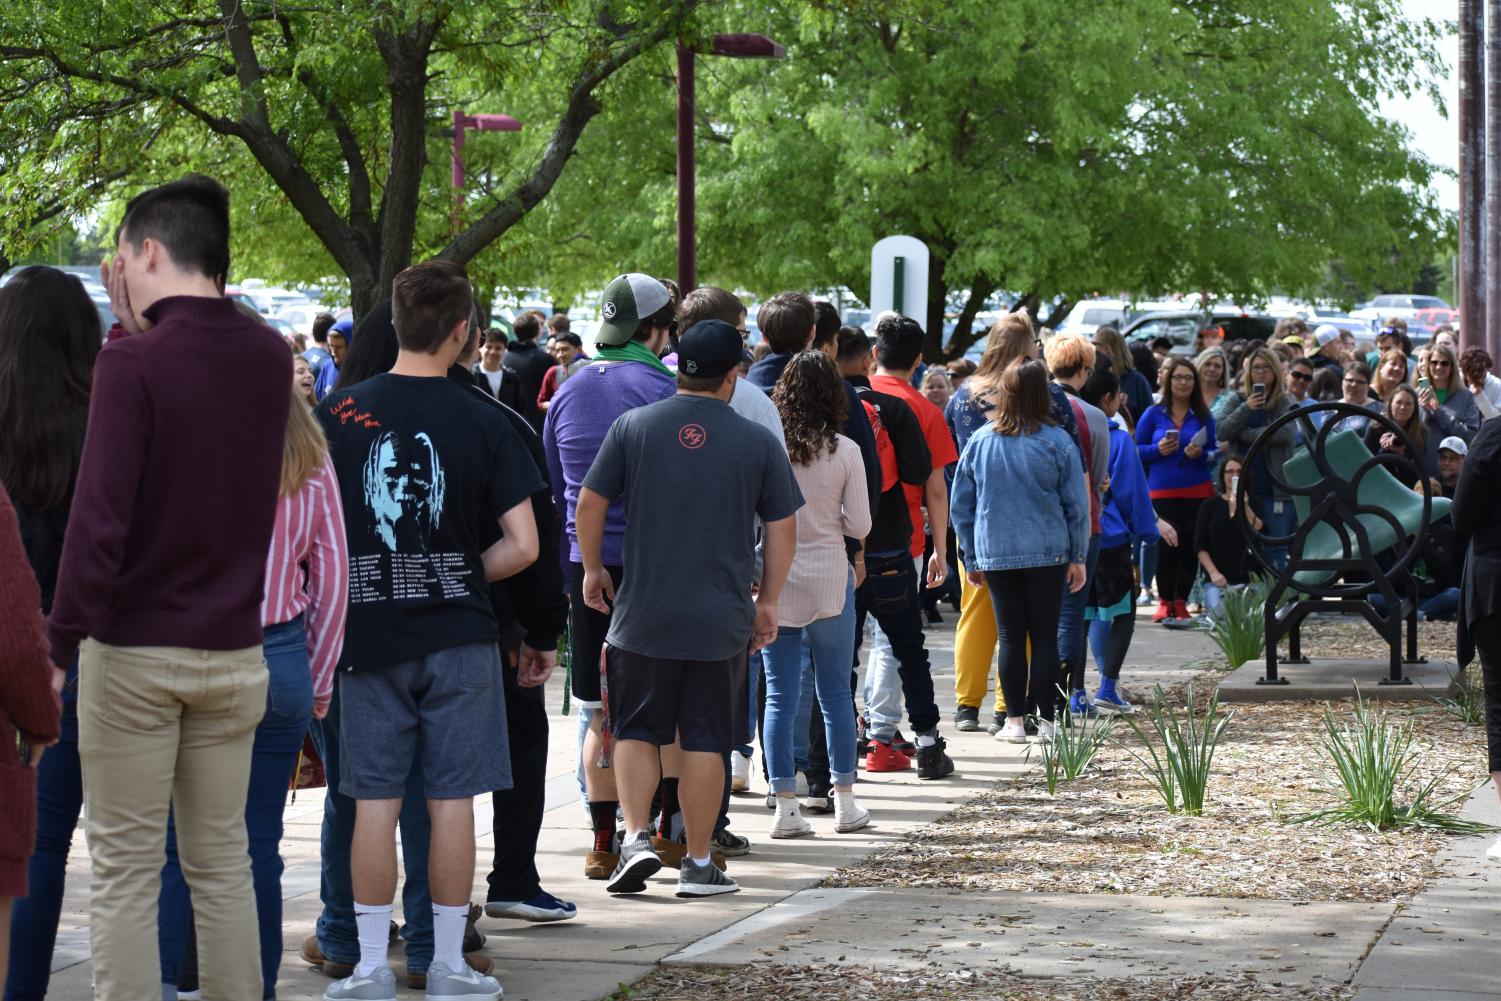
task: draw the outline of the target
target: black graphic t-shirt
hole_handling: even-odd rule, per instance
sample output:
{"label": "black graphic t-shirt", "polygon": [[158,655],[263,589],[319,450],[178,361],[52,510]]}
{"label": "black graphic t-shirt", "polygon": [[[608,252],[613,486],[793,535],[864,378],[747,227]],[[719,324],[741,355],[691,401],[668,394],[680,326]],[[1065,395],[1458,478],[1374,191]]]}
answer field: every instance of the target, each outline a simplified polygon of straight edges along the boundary
{"label": "black graphic t-shirt", "polygon": [[443,377],[427,378],[384,374],[326,397],[318,411],[340,486],[349,552],[349,611],[341,668],[356,670],[402,663],[454,646],[495,641],[498,635],[483,569],[479,524],[496,519],[543,487],[542,476],[522,441],[499,411]]}

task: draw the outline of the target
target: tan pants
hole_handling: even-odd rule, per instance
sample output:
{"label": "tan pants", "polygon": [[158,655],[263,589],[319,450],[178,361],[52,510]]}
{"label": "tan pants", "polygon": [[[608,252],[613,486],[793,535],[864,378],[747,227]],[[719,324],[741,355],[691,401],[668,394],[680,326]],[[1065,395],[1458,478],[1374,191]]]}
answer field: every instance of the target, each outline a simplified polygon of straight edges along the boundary
{"label": "tan pants", "polygon": [[116,647],[89,640],[80,652],[79,750],[84,776],[88,842],[92,862],[91,927],[97,1001],[150,1001],[161,997],[157,910],[169,804],[173,802],[181,867],[193,894],[202,989],[205,1001],[245,1001],[262,997],[258,928],[244,817],[254,732],[264,713],[269,676],[260,646],[230,652],[158,647]]}

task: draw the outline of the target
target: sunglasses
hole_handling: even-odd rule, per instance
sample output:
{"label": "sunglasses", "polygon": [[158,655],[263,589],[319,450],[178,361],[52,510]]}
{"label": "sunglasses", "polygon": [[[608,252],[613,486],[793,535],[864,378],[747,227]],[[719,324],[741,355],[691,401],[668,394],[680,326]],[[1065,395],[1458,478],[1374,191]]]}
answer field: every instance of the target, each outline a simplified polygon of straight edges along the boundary
{"label": "sunglasses", "polygon": [[1297,381],[1310,381],[1312,377],[1311,373],[1307,373],[1295,370],[1295,371],[1290,372],[1290,377]]}
{"label": "sunglasses", "polygon": [[1435,369],[1440,368],[1447,369],[1451,367],[1451,363],[1445,360],[1433,360],[1429,362],[1429,367]]}

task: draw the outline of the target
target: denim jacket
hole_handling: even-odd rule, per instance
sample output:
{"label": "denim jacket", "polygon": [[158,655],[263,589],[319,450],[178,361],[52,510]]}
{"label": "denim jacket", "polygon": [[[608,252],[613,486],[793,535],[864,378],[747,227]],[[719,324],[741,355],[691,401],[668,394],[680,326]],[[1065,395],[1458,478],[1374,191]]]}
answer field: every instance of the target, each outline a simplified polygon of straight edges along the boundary
{"label": "denim jacket", "polygon": [[972,434],[956,467],[950,514],[965,568],[978,571],[1015,569],[1085,562],[1090,538],[1090,505],[1079,453],[1065,431],[1049,425],[1030,435],[1001,435],[990,424]]}

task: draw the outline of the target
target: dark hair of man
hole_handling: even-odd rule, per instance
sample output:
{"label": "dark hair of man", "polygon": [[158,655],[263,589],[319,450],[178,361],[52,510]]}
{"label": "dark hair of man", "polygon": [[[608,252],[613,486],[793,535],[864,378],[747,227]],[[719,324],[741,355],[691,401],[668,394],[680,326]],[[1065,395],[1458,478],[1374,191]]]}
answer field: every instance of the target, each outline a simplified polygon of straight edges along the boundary
{"label": "dark hair of man", "polygon": [[718,391],[730,376],[729,372],[719,376],[691,376],[679,372],[676,376],[677,388],[690,392],[712,393]]}
{"label": "dark hair of man", "polygon": [[1001,374],[997,391],[993,394],[995,431],[1000,434],[1012,436],[1036,433],[1042,427],[1052,423],[1050,416],[1051,400],[1048,389],[1049,376],[1046,365],[1041,360],[1025,359],[1014,363]]}
{"label": "dark hair of man", "polygon": [[518,341],[525,342],[535,341],[541,330],[541,324],[533,312],[526,312],[517,317],[513,324],[513,330]]}
{"label": "dark hair of man", "polygon": [[735,326],[746,308],[733,293],[722,288],[710,286],[700,286],[684,296],[677,306],[676,319],[678,328],[685,331],[696,323],[710,319],[719,320]]}
{"label": "dark hair of man", "polygon": [[462,266],[446,259],[436,258],[410,267],[398,274],[393,281],[392,307],[398,342],[402,349],[427,354],[435,354],[456,325],[467,319],[472,321],[474,307],[472,289]]}
{"label": "dark hair of man", "polygon": [[810,349],[792,357],[770,394],[781,415],[789,458],[796,464],[809,465],[823,453],[833,454],[837,446],[836,438],[848,414],[848,401],[843,382],[833,364],[821,350]]}
{"label": "dark hair of man", "polygon": [[811,347],[817,349],[822,349],[836,339],[841,324],[841,320],[837,311],[832,304],[826,301],[820,300],[814,303],[815,313],[815,332]]}
{"label": "dark hair of man", "polygon": [[161,244],[172,262],[179,270],[215,278],[227,276],[229,264],[229,192],[216,181],[203,175],[191,174],[179,180],[142,192],[128,202],[117,236],[122,235],[138,252],[148,237]]}
{"label": "dark hair of man", "polygon": [[1301,368],[1307,370],[1311,376],[1313,369],[1312,362],[1306,357],[1300,356],[1289,362],[1287,367],[1290,369],[1295,368]]}
{"label": "dark hair of man", "polygon": [[[1466,381],[1472,384],[1480,384],[1485,382],[1485,376],[1493,367],[1493,360],[1486,350],[1478,346],[1472,346],[1465,349],[1460,358],[1460,369]],[[1355,369],[1353,365],[1347,371]]]}
{"label": "dark hair of man", "polygon": [[555,313],[547,322],[547,327],[550,332],[554,334],[565,333],[570,330],[570,319],[565,313]]}
{"label": "dark hair of man", "polygon": [[816,315],[812,300],[801,292],[788,291],[777,293],[759,307],[756,319],[764,339],[775,354],[794,354],[807,348],[810,342],[810,333],[815,323]]}
{"label": "dark hair of man", "polygon": [[842,326],[839,330],[837,336],[838,349],[836,358],[839,364],[847,364],[858,361],[862,358],[869,355],[871,350],[871,344],[868,336],[861,328],[853,326]]}
{"label": "dark hair of man", "polygon": [[375,376],[389,371],[395,364],[399,349],[396,333],[392,318],[392,303],[384,302],[371,309],[356,325],[353,338],[333,389],[344,390]]}
{"label": "dark hair of man", "polygon": [[578,350],[582,350],[582,339],[576,334],[567,331],[557,334],[556,341],[568,344]]}
{"label": "dark hair of man", "polygon": [[1174,345],[1173,341],[1164,335],[1151,339],[1150,346],[1153,351],[1160,349],[1166,350],[1170,350]]}
{"label": "dark hair of man", "polygon": [[311,330],[313,342],[326,345],[328,332],[336,321],[335,315],[328,312],[320,312],[314,319]]}
{"label": "dark hair of man", "polygon": [[89,409],[91,372],[102,341],[100,315],[77,278],[50,267],[25,267],[0,289],[0,481],[17,501],[40,512],[65,505],[71,493],[82,452]]}
{"label": "dark hair of man", "polygon": [[[668,303],[652,315],[642,318],[631,340],[645,343],[649,340],[654,330],[667,329],[671,332],[674,328],[674,306],[670,298]],[[712,391],[712,386],[710,390],[694,390],[697,391]]]}
{"label": "dark hair of man", "polygon": [[892,316],[880,320],[876,327],[876,357],[879,364],[888,371],[905,371],[913,368],[921,358],[925,335],[917,321],[907,316]]}
{"label": "dark hair of man", "polygon": [[1132,357],[1133,367],[1145,377],[1150,385],[1155,385],[1158,365],[1150,347],[1142,342],[1135,342],[1130,345],[1129,349]]}

